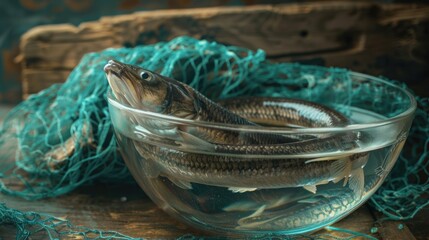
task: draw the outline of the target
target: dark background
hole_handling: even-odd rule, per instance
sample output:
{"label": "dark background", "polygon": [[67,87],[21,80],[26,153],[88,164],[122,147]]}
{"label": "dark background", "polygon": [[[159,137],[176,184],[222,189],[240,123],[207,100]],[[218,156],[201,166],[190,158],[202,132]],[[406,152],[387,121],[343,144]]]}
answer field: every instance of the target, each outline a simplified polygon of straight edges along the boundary
{"label": "dark background", "polygon": [[[257,0],[209,0],[205,1],[189,0],[162,0],[158,1],[128,0],[109,1],[99,0],[1,0],[0,6],[0,104],[15,104],[22,100],[22,88],[20,72],[20,64],[18,63],[19,47],[19,40],[21,35],[34,26],[55,23],[71,23],[76,25],[82,22],[96,20],[103,16],[122,14],[138,11],[147,11],[159,9],[174,9],[217,6],[239,6],[261,4],[271,4],[297,2],[309,2],[307,1],[291,1],[271,0],[267,1]],[[377,59],[378,64],[387,64],[393,68],[408,68],[418,74],[409,78],[418,78],[423,75],[427,75],[428,71],[423,68],[413,66],[414,63],[392,62],[391,59]],[[426,46],[413,53],[420,61],[427,62],[429,55]],[[414,89],[418,94],[428,96],[429,89],[420,87],[426,85],[418,84],[419,87]],[[369,2],[397,3],[404,2],[408,3],[412,2],[419,3],[428,2],[426,1],[385,1],[364,1]],[[305,61],[305,63],[324,65],[326,63],[315,60],[313,61]],[[428,36],[429,30],[427,28],[422,29],[421,38]],[[391,78],[396,76],[389,76],[389,73],[381,73],[387,75]],[[404,27],[405,35],[407,26]],[[429,42],[427,38],[425,42]],[[419,81],[415,79],[412,81]]]}

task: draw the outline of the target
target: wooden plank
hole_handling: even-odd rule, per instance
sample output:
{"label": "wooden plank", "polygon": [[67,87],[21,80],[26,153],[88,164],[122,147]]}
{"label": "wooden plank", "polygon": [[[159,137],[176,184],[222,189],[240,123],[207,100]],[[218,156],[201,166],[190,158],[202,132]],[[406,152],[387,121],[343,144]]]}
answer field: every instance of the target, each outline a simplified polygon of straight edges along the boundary
{"label": "wooden plank", "polygon": [[[66,25],[52,25],[36,27],[25,34],[21,41],[21,57],[24,71],[28,69],[36,70],[52,70],[57,69],[70,70],[77,64],[84,53],[101,50],[110,47],[133,46],[139,44],[146,44],[171,39],[178,36],[187,35],[197,38],[203,38],[254,49],[263,48],[270,59],[277,61],[295,61],[323,65],[344,67],[375,75],[383,74],[395,79],[412,82],[420,95],[429,95],[429,89],[421,88],[423,82],[429,78],[427,55],[429,47],[424,43],[428,37],[429,19],[429,5],[407,4],[377,4],[365,2],[319,2],[319,3],[263,5],[244,7],[224,7],[180,10],[163,10],[102,18],[98,21],[84,23],[78,26]],[[25,95],[42,88],[44,79],[41,74],[41,78],[29,79],[26,75],[22,78],[28,85]]]}
{"label": "wooden plank", "polygon": [[381,227],[379,231],[379,234],[382,239],[401,239],[414,240],[416,239],[409,229],[404,223],[393,221],[386,221],[381,223]]}
{"label": "wooden plank", "polygon": [[[150,239],[155,239],[176,238],[190,233],[199,236],[216,236],[213,234],[200,231],[192,228],[174,219],[165,213],[154,204],[140,189],[137,185],[103,184],[83,187],[70,194],[56,198],[37,201],[28,201],[7,196],[2,196],[7,206],[24,211],[33,211],[46,213],[72,221],[72,224],[105,230],[114,230],[133,237],[140,237]],[[374,221],[369,209],[365,205],[333,226],[337,227],[369,234]],[[0,235],[7,239],[13,239],[15,235],[15,229],[2,226],[0,229]],[[322,230],[313,234],[330,234],[337,237],[348,237],[345,233]]]}
{"label": "wooden plank", "polygon": [[[342,3],[330,2],[326,3],[293,4],[273,6],[257,6],[242,8],[219,8],[176,11],[165,11],[145,12],[115,17],[106,17],[94,22],[83,23],[77,27],[70,25],[52,25],[35,28],[24,36],[21,42],[23,73],[26,94],[38,91],[56,82],[62,82],[84,53],[108,48],[167,40],[185,34],[200,38],[214,39],[224,43],[238,45],[254,49],[261,48],[265,49],[271,59],[278,61],[296,61],[351,68],[355,70],[377,75],[382,74],[395,78],[404,78],[420,79],[415,84],[423,96],[426,87],[422,84],[428,79],[427,61],[428,45],[424,44],[428,37],[429,9],[427,5],[401,4]],[[191,232],[198,235],[208,235],[196,231],[171,218],[156,207],[137,187],[111,186],[98,185],[81,189],[72,194],[53,199],[34,202],[3,196],[9,206],[21,209],[46,212],[72,220],[75,224],[105,229],[114,229],[129,235],[153,238],[172,238]],[[374,220],[368,207],[361,207],[351,215],[335,225],[336,226],[369,234]],[[414,239],[407,227],[398,230],[396,222],[385,222],[379,228],[379,233],[374,236],[386,239]],[[14,237],[14,230],[1,225],[0,233],[7,239]],[[418,225],[411,225],[422,237],[426,233],[423,229],[428,224],[422,219]],[[123,196],[127,196],[126,202],[120,200]]]}
{"label": "wooden plank", "polygon": [[332,67],[342,67],[376,76],[381,75],[388,78],[406,82],[411,89],[419,96],[429,96],[429,87],[426,83],[429,79],[429,45],[424,43],[429,36],[429,12],[427,6],[419,8],[409,7],[411,8],[397,8],[386,11],[375,8],[371,16],[375,19],[373,24],[367,25],[363,32],[357,33],[356,37],[344,35],[344,37],[351,39],[354,47],[340,51],[309,54],[305,56],[301,55],[293,56],[282,56],[276,59],[276,61],[295,61]]}
{"label": "wooden plank", "polygon": [[[356,232],[379,238],[378,237],[377,233],[373,235],[370,231],[374,223],[374,219],[371,213],[370,209],[367,205],[363,205],[351,214],[345,218],[338,222],[333,225],[333,227],[339,228]],[[322,230],[314,234],[329,234],[338,238],[345,238],[350,237],[350,235],[342,232],[336,231]],[[362,237],[356,237],[352,239],[367,239]]]}
{"label": "wooden plank", "polygon": [[[34,211],[49,214],[69,220],[77,226],[83,226],[105,230],[114,230],[134,237],[157,238],[173,238],[190,233],[200,236],[212,236],[208,233],[196,230],[172,218],[159,209],[140,189],[137,185],[129,184],[96,184],[83,187],[69,194],[55,198],[36,201],[29,201],[0,194],[0,202],[6,203],[8,207],[16,208],[22,211]],[[350,215],[333,225],[335,227],[367,234],[380,239],[412,239],[423,240],[428,239],[429,222],[427,218],[429,207],[425,208],[413,219],[407,222],[387,221],[379,221],[384,217],[378,213],[374,213],[374,210],[364,205]],[[15,239],[16,229],[9,225],[0,225],[0,240],[7,239]],[[346,233],[322,230],[313,234],[328,234],[340,238],[350,237]],[[0,124],[6,112],[10,110],[12,106],[0,105]],[[378,232],[370,234],[372,227],[378,227]],[[42,239],[47,236],[38,236],[31,239]],[[353,238],[357,240],[366,238]]]}
{"label": "wooden plank", "polygon": [[3,120],[7,114],[12,108],[12,106],[8,105],[6,105],[0,104],[0,127],[1,125],[3,121]]}
{"label": "wooden plank", "polygon": [[[188,232],[195,232],[188,227],[165,214],[162,210],[156,207],[137,186],[105,185],[98,185],[96,186],[83,188],[75,193],[53,199],[48,199],[39,201],[31,202],[15,198],[5,197],[5,201],[8,207],[17,208],[24,211],[34,211],[47,213],[70,220],[75,224],[97,229],[119,231],[125,234],[136,237],[159,238],[170,238],[182,235]],[[14,233],[6,232],[12,237]],[[126,201],[120,200],[126,197]]]}
{"label": "wooden plank", "polygon": [[[50,70],[40,70],[28,69],[24,69],[22,74],[24,76],[22,84],[24,93],[35,93],[47,88],[53,84],[63,82],[67,78],[71,71],[72,70],[64,70],[60,69]],[[31,79],[44,79],[40,83],[36,85],[32,84]],[[29,97],[26,95],[24,95],[24,98]]]}
{"label": "wooden plank", "polygon": [[[37,27],[23,36],[21,47],[24,56],[30,58],[40,58],[52,64],[57,64],[56,60],[63,60],[64,52],[68,53],[72,49],[78,55],[80,48],[88,49],[88,46],[79,46],[84,43],[88,44],[89,39],[94,42],[94,46],[99,46],[99,39],[93,39],[93,35],[102,35],[102,39],[111,39],[104,47],[122,46],[126,43],[134,44],[143,43],[151,43],[172,38],[183,35],[188,35],[198,38],[204,37],[226,43],[256,49],[261,48],[267,51],[268,56],[275,56],[287,54],[298,54],[317,51],[326,51],[339,48],[346,48],[343,41],[339,40],[339,35],[353,26],[360,17],[359,8],[343,9],[340,13],[334,4],[331,10],[321,3],[311,5],[295,5],[259,6],[251,7],[191,9],[179,11],[167,10],[144,12],[108,18],[102,18],[98,24],[93,23],[85,24],[75,28],[63,25],[57,26],[49,26]],[[340,25],[330,24],[330,16],[336,14],[341,19],[350,14],[351,10],[357,14]],[[302,30],[313,32],[312,38],[302,39]],[[49,52],[55,56],[45,56]],[[161,36],[161,31],[165,33],[165,37]]]}
{"label": "wooden plank", "polygon": [[428,206],[424,208],[411,220],[407,221],[407,226],[408,228],[413,234],[417,240],[428,240],[429,238],[429,218],[428,220],[429,212],[429,208]]}
{"label": "wooden plank", "polygon": [[411,232],[410,230],[405,223],[406,222],[401,221],[385,220],[385,216],[379,212],[375,211],[373,211],[377,223],[375,225],[378,229],[378,233],[381,238],[384,239],[399,239],[416,240],[415,236]]}
{"label": "wooden plank", "polygon": [[88,41],[84,40],[72,44],[65,42],[48,43],[44,42],[40,42],[34,45],[28,45],[22,50],[30,53],[23,69],[23,71],[29,68],[37,68],[42,70],[55,69],[72,69],[79,63],[80,59],[85,53],[99,51],[109,47],[118,47],[121,45],[115,45],[115,42],[110,39],[100,39],[96,41]]}

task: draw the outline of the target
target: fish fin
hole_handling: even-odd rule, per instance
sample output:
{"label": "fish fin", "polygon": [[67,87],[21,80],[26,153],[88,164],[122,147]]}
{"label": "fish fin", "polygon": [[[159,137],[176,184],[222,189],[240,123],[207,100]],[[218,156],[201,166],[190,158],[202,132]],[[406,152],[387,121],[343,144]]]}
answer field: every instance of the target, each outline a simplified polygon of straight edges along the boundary
{"label": "fish fin", "polygon": [[324,157],[322,158],[317,158],[305,161],[305,164],[316,162],[323,161],[327,161],[332,160],[332,158]]}
{"label": "fish fin", "polygon": [[337,183],[342,180],[340,178],[336,178],[331,181],[336,184]]}
{"label": "fish fin", "polygon": [[[247,211],[257,210],[261,205],[255,202],[251,201],[240,201],[229,205],[223,208],[223,211],[227,212],[236,211],[246,212]],[[289,196],[283,196],[273,201],[268,201],[265,208],[266,210],[276,208],[290,203],[294,200]]]}
{"label": "fish fin", "polygon": [[244,212],[254,210],[258,208],[260,206],[254,202],[248,201],[240,201],[229,205],[223,208],[223,211],[227,212],[238,211]]}
{"label": "fish fin", "polygon": [[343,186],[345,186],[348,180],[351,170],[352,165],[351,164],[350,160],[347,158],[342,158],[332,163],[331,168],[332,166],[331,175],[334,183],[337,183],[343,179],[345,179]]}
{"label": "fish fin", "polygon": [[192,189],[192,184],[190,182],[182,180],[179,180],[179,179],[168,176],[167,177],[168,179],[178,187],[179,187],[185,190],[189,190]]}
{"label": "fish fin", "polygon": [[246,222],[247,219],[249,219],[260,216],[265,210],[266,206],[267,205],[263,205],[260,207],[254,212],[248,216],[242,218],[237,221],[238,224],[241,225],[247,225]]}
{"label": "fish fin", "polygon": [[350,154],[339,154],[341,155],[329,156],[317,158],[312,159],[305,161],[305,165],[306,164],[314,162],[326,161],[330,161],[348,158],[352,155]]}
{"label": "fish fin", "polygon": [[135,148],[140,156],[146,159],[145,161],[136,161],[138,165],[137,170],[138,172],[144,171],[145,175],[148,177],[152,178],[156,178],[161,175],[161,170],[158,164],[153,164],[157,161],[156,160],[152,158],[151,154],[149,154],[150,151],[154,151],[150,148],[147,148],[147,144],[143,144],[134,141],[134,144]]}
{"label": "fish fin", "polygon": [[287,204],[291,202],[291,198],[289,197],[283,196],[285,197],[282,197],[271,203],[267,206],[267,209],[270,209],[279,207]]}
{"label": "fish fin", "polygon": [[330,183],[329,182],[329,180],[325,179],[327,180],[322,180],[317,183],[316,185],[321,185]]}
{"label": "fish fin", "polygon": [[249,218],[256,217],[261,215],[264,211],[266,207],[266,205],[262,205],[262,206],[258,208],[255,212],[248,216],[246,217]]}
{"label": "fish fin", "polygon": [[308,199],[299,200],[298,203],[302,203],[313,204],[318,202],[321,200],[318,198],[306,198]]}
{"label": "fish fin", "polygon": [[303,188],[308,191],[314,194],[316,193],[317,189],[316,185],[304,185]]}
{"label": "fish fin", "polygon": [[357,168],[352,171],[351,176],[349,180],[349,187],[355,194],[357,196],[360,198],[363,195],[364,191],[364,173],[363,168]]}
{"label": "fish fin", "polygon": [[250,188],[234,187],[230,187],[227,189],[235,193],[242,193],[254,191],[258,189],[259,188]]}
{"label": "fish fin", "polygon": [[317,183],[313,185],[307,185],[303,186],[303,188],[314,194],[316,193],[317,189],[317,185],[319,185],[328,184],[329,182],[329,180],[325,179],[327,180],[322,180]]}
{"label": "fish fin", "polygon": [[193,149],[196,150],[214,150],[215,146],[211,143],[200,138],[196,136],[186,132],[185,131],[177,130],[177,131],[183,140],[184,141],[176,141],[175,140],[176,144],[180,145],[187,150]]}

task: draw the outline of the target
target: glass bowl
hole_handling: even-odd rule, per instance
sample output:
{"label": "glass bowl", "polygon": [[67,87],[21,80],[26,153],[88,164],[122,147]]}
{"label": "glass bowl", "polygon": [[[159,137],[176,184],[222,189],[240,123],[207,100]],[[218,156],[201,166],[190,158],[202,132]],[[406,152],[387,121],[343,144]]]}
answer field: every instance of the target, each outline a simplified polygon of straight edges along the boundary
{"label": "glass bowl", "polygon": [[[335,81],[329,90],[305,95],[307,99],[340,111],[349,118],[350,124],[345,126],[316,128],[267,126],[246,126],[188,120],[132,108],[117,101],[112,94],[108,94],[108,103],[117,141],[126,164],[134,178],[149,197],[162,209],[173,216],[199,229],[230,235],[259,236],[268,234],[291,235],[313,231],[331,224],[346,216],[366,201],[380,186],[395,163],[407,137],[416,106],[413,96],[405,90],[384,80],[359,73],[349,72],[347,82]],[[320,143],[326,139],[334,139],[336,147],[322,147],[310,151],[296,152],[268,151],[261,152],[231,151],[226,148],[214,149],[194,141],[184,142],[172,141],[167,132],[186,128],[188,132],[199,128],[230,132],[242,136],[269,133],[299,139],[293,144]],[[284,88],[292,88],[286,81],[269,91],[278,97]]]}

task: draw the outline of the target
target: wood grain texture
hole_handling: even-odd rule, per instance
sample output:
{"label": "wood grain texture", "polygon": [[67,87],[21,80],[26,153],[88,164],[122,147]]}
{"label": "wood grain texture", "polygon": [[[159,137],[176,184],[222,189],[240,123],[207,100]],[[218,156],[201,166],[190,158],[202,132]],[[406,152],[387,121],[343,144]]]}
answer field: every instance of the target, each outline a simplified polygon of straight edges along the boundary
{"label": "wood grain texture", "polygon": [[[215,234],[194,229],[171,217],[158,208],[143,192],[137,185],[129,184],[97,184],[83,187],[69,194],[55,198],[36,201],[29,201],[0,194],[1,200],[9,207],[18,209],[22,211],[34,211],[53,215],[71,221],[74,225],[87,227],[102,230],[110,230],[117,231],[130,236],[148,239],[172,239],[189,234],[206,237],[222,237]],[[429,211],[429,207],[423,210],[420,218],[404,222],[382,220],[383,216],[366,205],[363,205],[350,215],[332,226],[335,227],[367,234],[381,240],[402,239],[410,240],[414,239],[421,240],[427,239],[429,229],[427,220],[422,216]],[[0,239],[15,239],[16,229],[10,225],[0,225]],[[345,238],[351,236],[345,233],[333,231],[322,230],[312,234],[329,234],[336,237]],[[45,239],[46,236],[38,234],[31,239]],[[376,233],[370,233],[373,226],[378,228]],[[408,225],[412,226],[413,232],[409,231]],[[362,237],[352,239],[367,239]]]}
{"label": "wood grain texture", "polygon": [[[143,192],[137,185],[105,184],[95,184],[86,186],[64,196],[37,201],[29,201],[0,194],[0,202],[4,202],[9,207],[24,211],[34,211],[49,214],[69,220],[75,225],[105,230],[114,230],[135,237],[143,237],[149,239],[170,239],[179,237],[189,233],[199,236],[210,236],[215,238],[219,236],[193,229],[169,216],[156,206]],[[427,218],[429,211],[428,206],[424,209],[413,219],[405,222],[383,221],[383,216],[365,204],[347,217],[333,225],[335,227],[359,232],[371,235],[379,239],[408,239],[427,240],[429,235],[429,222]],[[16,229],[10,225],[0,225],[0,240],[16,239]],[[0,121],[11,108],[11,106],[0,105]],[[331,232],[323,230],[313,234],[329,233],[337,237],[348,237],[348,235],[340,232]],[[38,234],[30,239],[46,239],[46,235]],[[378,232],[370,234],[372,227],[378,227]],[[83,239],[77,237],[61,239]],[[399,224],[403,224],[403,228],[398,228]],[[366,239],[364,238],[352,238],[356,239]]]}
{"label": "wood grain texture", "polygon": [[[33,211],[46,213],[69,220],[75,225],[84,226],[104,230],[114,230],[133,237],[138,237],[150,239],[170,239],[179,237],[190,233],[197,236],[212,237],[222,237],[215,234],[200,231],[192,228],[176,220],[165,213],[154,204],[142,191],[137,185],[99,184],[83,187],[72,193],[56,198],[37,201],[28,201],[16,198],[0,195],[8,207],[16,208],[22,211]],[[364,205],[349,216],[334,225],[336,227],[369,234],[374,223],[374,219],[368,207]],[[7,239],[14,239],[15,235],[15,229],[10,226],[0,226],[0,237]],[[339,232],[329,232],[326,230],[322,230],[313,234],[328,233],[337,237],[346,237],[350,235]],[[39,235],[32,239],[43,239],[44,236]],[[375,238],[379,235],[373,235]]]}
{"label": "wood grain texture", "polygon": [[[407,82],[419,95],[428,96],[429,67],[428,63],[429,55],[429,5],[405,4],[383,4],[344,2],[326,2],[322,3],[290,4],[272,6],[266,5],[246,7],[214,8],[143,12],[113,17],[104,17],[97,21],[84,23],[77,26],[67,25],[48,25],[34,28],[22,37],[20,46],[21,52],[20,58],[24,88],[24,97],[41,90],[57,82],[63,82],[69,73],[85,53],[101,50],[110,47],[132,46],[166,40],[182,35],[187,35],[255,49],[261,48],[265,50],[269,59],[276,61],[294,61],[319,65],[343,67],[374,75],[382,75]],[[70,219],[74,224],[103,229],[113,229],[132,236],[152,238],[174,238],[190,232],[199,235],[207,236],[171,218],[154,205],[136,186],[116,186],[94,185],[59,198],[33,202],[2,196],[9,207],[15,207],[21,210],[41,211]],[[374,236],[381,239],[412,239],[413,235],[417,239],[428,239],[428,221],[423,217],[407,223],[411,228],[397,229],[398,222],[381,222],[380,226],[373,223],[381,217],[364,205],[351,215],[339,222],[335,226],[369,234],[371,227],[376,226],[380,229]],[[1,225],[0,235],[7,239],[13,238],[15,230]],[[128,198],[124,203],[120,199],[124,196]]]}
{"label": "wood grain texture", "polygon": [[20,65],[14,60],[19,53],[18,48],[20,36],[32,27],[44,24],[54,24],[67,22],[77,24],[86,21],[95,20],[103,16],[107,16],[130,13],[133,11],[149,11],[158,9],[177,8],[189,8],[219,6],[239,6],[261,4],[273,4],[285,1],[283,0],[207,0],[203,1],[181,0],[158,0],[154,1],[140,0],[117,0],[113,1],[97,0],[1,0],[0,6],[0,103],[7,104],[15,104],[22,100],[21,78],[19,74],[21,72]]}
{"label": "wood grain texture", "polygon": [[429,217],[428,219],[429,213],[429,207],[426,207],[420,211],[412,220],[406,222],[407,224],[408,229],[412,232],[416,239],[421,240],[429,240]]}
{"label": "wood grain texture", "polygon": [[65,80],[64,76],[53,76],[56,70],[70,71],[77,64],[84,53],[98,51],[110,47],[134,46],[140,44],[148,44],[168,40],[181,35],[186,35],[254,49],[262,48],[273,61],[294,61],[319,65],[343,67],[374,75],[381,75],[407,82],[421,95],[429,95],[429,90],[423,83],[429,79],[428,61],[429,57],[429,47],[425,40],[429,38],[429,5],[405,4],[377,4],[365,2],[328,2],[319,3],[271,5],[261,5],[245,7],[224,7],[176,10],[163,10],[148,12],[138,12],[133,14],[102,18],[98,21],[83,23],[78,26],[66,25],[49,25],[33,28],[22,37],[20,46],[21,52],[21,61],[24,73],[30,70],[34,73],[41,71],[37,78],[29,78],[27,74],[23,74],[23,81],[25,85],[24,96],[38,91],[50,84],[44,83],[45,79],[61,82]]}
{"label": "wood grain texture", "polygon": [[[67,78],[71,71],[72,70],[64,69],[66,70],[61,69],[51,70],[42,70],[26,69],[22,71],[22,73],[23,77],[27,79],[43,79],[43,81],[40,81],[38,85],[31,84],[31,81],[27,81],[23,82],[23,91],[26,93],[33,93],[49,87],[53,84],[58,83],[63,81]],[[28,95],[23,95],[26,96]]]}

